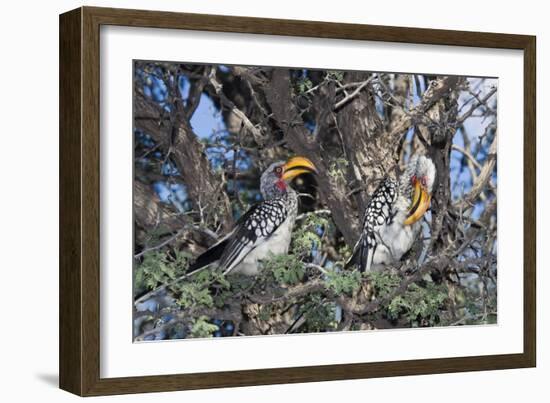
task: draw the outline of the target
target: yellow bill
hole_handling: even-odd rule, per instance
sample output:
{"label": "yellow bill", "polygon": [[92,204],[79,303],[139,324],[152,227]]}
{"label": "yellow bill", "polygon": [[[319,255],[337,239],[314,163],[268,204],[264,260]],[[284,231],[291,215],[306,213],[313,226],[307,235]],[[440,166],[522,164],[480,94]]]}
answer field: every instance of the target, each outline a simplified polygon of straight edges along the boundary
{"label": "yellow bill", "polygon": [[418,182],[420,181],[415,181],[414,186],[414,194],[412,200],[412,205],[409,211],[409,215],[404,222],[405,225],[411,225],[418,221],[425,213],[428,209],[430,205],[431,197],[427,192],[425,188]]}
{"label": "yellow bill", "polygon": [[299,156],[291,158],[287,161],[283,167],[284,173],[283,171],[282,180],[289,181],[302,174],[309,173],[316,173],[317,171],[313,163],[308,159],[304,157]]}

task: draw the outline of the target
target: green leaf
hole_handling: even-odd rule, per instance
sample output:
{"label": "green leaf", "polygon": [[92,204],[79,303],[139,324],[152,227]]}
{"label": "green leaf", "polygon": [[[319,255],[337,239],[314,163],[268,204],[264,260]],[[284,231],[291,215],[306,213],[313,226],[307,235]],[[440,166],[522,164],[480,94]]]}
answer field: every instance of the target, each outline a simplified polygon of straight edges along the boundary
{"label": "green leaf", "polygon": [[327,287],[333,291],[336,295],[343,294],[351,295],[356,292],[359,288],[361,284],[361,273],[357,270],[349,271],[345,271],[327,270],[326,279],[326,283]]}
{"label": "green leaf", "polygon": [[341,71],[340,71],[331,70],[327,71],[327,79],[338,81],[342,81],[344,77],[344,73]]}
{"label": "green leaf", "polygon": [[195,318],[192,322],[190,336],[194,338],[202,338],[211,337],[214,332],[218,330],[218,326],[208,322],[208,318],[205,316],[200,316],[199,318]]}
{"label": "green leaf", "polygon": [[417,284],[410,284],[405,293],[393,299],[387,307],[387,311],[389,319],[396,319],[402,316],[406,318],[413,326],[417,324],[434,326],[439,322],[439,314],[448,295],[447,288],[443,285],[437,285],[433,283],[427,283],[424,287]]}
{"label": "green leaf", "polygon": [[183,252],[176,251],[172,256],[164,251],[157,250],[145,253],[142,258],[141,262],[136,267],[134,277],[134,289],[136,294],[148,290],[156,288],[160,285],[164,285],[184,274],[188,266],[190,255]]}
{"label": "green leaf", "polygon": [[296,256],[291,254],[287,255],[275,255],[271,254],[262,262],[263,268],[267,274],[271,273],[276,282],[281,285],[293,285],[299,283],[305,275],[305,269],[304,265]]}

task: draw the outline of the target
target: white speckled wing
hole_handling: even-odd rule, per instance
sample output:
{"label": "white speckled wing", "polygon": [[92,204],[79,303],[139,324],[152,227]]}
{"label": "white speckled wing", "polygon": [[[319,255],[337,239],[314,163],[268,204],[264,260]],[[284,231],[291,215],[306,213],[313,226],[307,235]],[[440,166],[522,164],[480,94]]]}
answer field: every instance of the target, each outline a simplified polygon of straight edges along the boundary
{"label": "white speckled wing", "polygon": [[219,261],[219,266],[225,273],[229,273],[247,257],[250,253],[261,245],[265,244],[277,231],[280,226],[286,221],[290,213],[287,197],[281,197],[262,202],[255,205],[237,222],[237,225],[230,238]]}
{"label": "white speckled wing", "polygon": [[362,233],[354,248],[354,252],[346,265],[356,264],[362,271],[369,271],[380,240],[379,233],[380,229],[391,224],[393,217],[393,207],[398,195],[398,184],[390,178],[386,178],[379,186],[374,193],[371,200],[367,206],[363,220]]}

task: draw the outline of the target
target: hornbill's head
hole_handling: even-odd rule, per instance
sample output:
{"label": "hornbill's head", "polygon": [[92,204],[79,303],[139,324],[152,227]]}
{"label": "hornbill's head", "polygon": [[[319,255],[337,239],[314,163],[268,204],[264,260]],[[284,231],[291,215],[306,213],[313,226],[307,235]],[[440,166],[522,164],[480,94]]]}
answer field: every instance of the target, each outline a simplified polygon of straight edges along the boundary
{"label": "hornbill's head", "polygon": [[304,157],[297,156],[291,158],[287,161],[279,161],[271,164],[264,172],[261,177],[260,189],[264,199],[268,199],[285,194],[288,190],[288,186],[293,179],[300,175],[308,173],[316,173],[316,168],[310,160]]}
{"label": "hornbill's head", "polygon": [[405,171],[402,183],[409,192],[404,195],[411,194],[411,203],[407,218],[404,222],[405,226],[413,224],[419,220],[429,208],[436,172],[435,166],[430,158],[422,155],[413,157],[409,163]]}

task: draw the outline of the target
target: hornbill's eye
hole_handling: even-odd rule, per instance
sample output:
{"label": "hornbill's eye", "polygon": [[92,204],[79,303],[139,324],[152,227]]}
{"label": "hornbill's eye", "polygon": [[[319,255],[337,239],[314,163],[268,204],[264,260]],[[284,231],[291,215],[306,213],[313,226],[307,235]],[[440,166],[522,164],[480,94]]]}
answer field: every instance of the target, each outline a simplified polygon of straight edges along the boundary
{"label": "hornbill's eye", "polygon": [[416,175],[412,175],[411,179],[411,183],[413,184],[416,183],[417,180]]}
{"label": "hornbill's eye", "polygon": [[426,187],[427,185],[427,181],[425,176],[424,175],[421,179],[421,182],[422,186]]}
{"label": "hornbill's eye", "polygon": [[282,173],[282,167],[279,166],[274,169],[275,172],[279,177]]}

